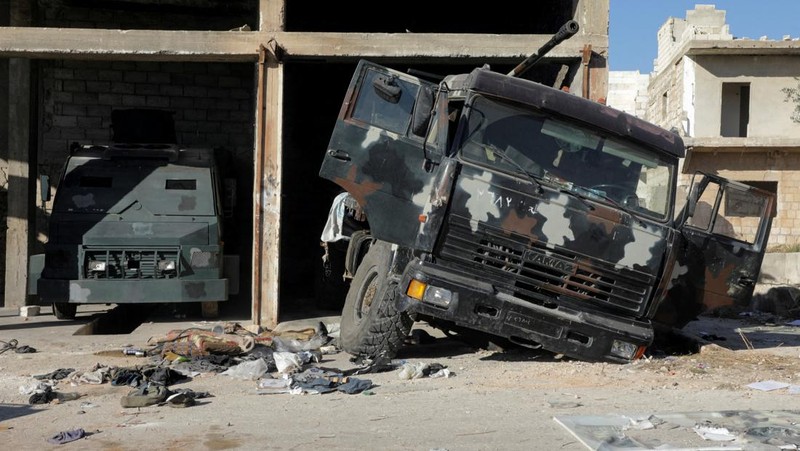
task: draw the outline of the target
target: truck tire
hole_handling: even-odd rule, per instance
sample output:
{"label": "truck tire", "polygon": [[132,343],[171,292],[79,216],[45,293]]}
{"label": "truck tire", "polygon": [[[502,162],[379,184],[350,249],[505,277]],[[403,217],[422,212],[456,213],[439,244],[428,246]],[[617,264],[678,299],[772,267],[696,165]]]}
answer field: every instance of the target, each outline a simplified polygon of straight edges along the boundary
{"label": "truck tire", "polygon": [[75,319],[76,315],[77,308],[77,304],[63,303],[56,302],[52,304],[53,313],[57,319],[68,320]]}
{"label": "truck tire", "polygon": [[398,289],[398,282],[392,278],[389,272],[391,261],[391,251],[388,243],[376,242],[370,248],[357,270],[347,295],[341,318],[339,344],[343,350],[355,356],[371,358],[381,355],[391,358],[395,356],[411,329],[413,321],[407,314],[397,311],[395,303],[396,297],[400,295]]}

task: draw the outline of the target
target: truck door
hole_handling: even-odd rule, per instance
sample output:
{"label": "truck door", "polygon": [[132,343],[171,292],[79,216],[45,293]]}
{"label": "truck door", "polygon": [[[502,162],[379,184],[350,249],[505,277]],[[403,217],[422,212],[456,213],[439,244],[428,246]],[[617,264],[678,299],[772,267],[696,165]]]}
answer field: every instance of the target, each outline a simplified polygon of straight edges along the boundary
{"label": "truck door", "polygon": [[413,133],[411,124],[415,109],[430,109],[435,85],[406,74],[362,60],[358,65],[347,92],[333,131],[320,171],[320,176],[334,182],[349,192],[365,210],[371,233],[375,238],[412,247],[420,226],[420,216],[430,191],[433,175],[424,169],[425,155],[423,149],[424,131],[416,130],[422,137]]}
{"label": "truck door", "polygon": [[683,300],[679,301],[673,293],[673,301],[691,302],[693,306],[685,305],[684,315],[692,311],[696,314],[724,306],[747,306],[758,278],[774,213],[775,195],[748,185],[707,174],[697,173],[693,178],[689,199],[682,212],[683,220],[679,230],[684,241],[677,246],[681,249],[673,275],[678,285],[687,284],[679,292]]}

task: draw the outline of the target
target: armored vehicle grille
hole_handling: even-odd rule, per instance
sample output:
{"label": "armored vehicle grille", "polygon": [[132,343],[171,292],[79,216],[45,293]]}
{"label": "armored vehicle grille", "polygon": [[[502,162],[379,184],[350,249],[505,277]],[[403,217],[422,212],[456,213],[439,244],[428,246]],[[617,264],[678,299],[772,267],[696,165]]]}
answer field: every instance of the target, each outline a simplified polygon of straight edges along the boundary
{"label": "armored vehicle grille", "polygon": [[[161,279],[177,277],[180,273],[179,248],[167,248],[140,250],[108,248],[84,247],[82,271],[84,279]],[[160,269],[159,262],[165,262]],[[167,262],[172,262],[172,266],[167,266]]]}
{"label": "armored vehicle grille", "polygon": [[444,263],[450,263],[477,273],[481,278],[493,284],[495,288],[521,299],[555,309],[565,298],[577,302],[588,302],[596,307],[614,310],[628,314],[643,314],[654,277],[645,274],[617,271],[611,265],[559,249],[549,249],[540,244],[526,245],[508,236],[484,231],[473,233],[467,224],[463,224],[451,218],[437,256]]}

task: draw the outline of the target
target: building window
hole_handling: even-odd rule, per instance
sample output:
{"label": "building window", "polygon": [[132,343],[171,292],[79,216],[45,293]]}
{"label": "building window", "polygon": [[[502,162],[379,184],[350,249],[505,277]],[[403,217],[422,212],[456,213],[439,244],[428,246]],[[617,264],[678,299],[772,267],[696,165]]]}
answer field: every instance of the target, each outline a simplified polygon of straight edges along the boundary
{"label": "building window", "polygon": [[747,137],[748,133],[750,100],[750,83],[723,83],[722,88],[721,111],[721,128],[720,133],[722,137]]}
{"label": "building window", "polygon": [[668,93],[664,92],[661,99],[661,113],[662,119],[666,124],[668,109]]}

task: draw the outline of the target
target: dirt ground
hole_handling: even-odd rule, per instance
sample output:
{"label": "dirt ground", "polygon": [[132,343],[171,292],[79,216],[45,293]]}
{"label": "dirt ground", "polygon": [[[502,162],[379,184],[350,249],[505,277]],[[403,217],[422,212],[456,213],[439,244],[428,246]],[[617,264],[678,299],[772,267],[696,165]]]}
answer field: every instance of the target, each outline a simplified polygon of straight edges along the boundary
{"label": "dirt ground", "polygon": [[[576,416],[643,416],[680,413],[755,412],[796,408],[799,397],[786,388],[766,392],[746,386],[756,381],[775,381],[800,385],[800,327],[785,325],[785,321],[768,315],[700,319],[686,327],[683,332],[704,342],[701,352],[676,354],[653,349],[644,359],[624,365],[575,361],[532,350],[489,351],[471,348],[419,323],[414,326],[435,338],[429,343],[407,345],[396,358],[411,362],[440,363],[454,373],[446,378],[401,379],[397,370],[356,376],[374,383],[368,394],[256,394],[256,382],[208,372],[169,388],[187,388],[212,395],[187,408],[164,406],[122,409],[119,399],[131,389],[123,386],[58,383],[57,391],[81,393],[80,399],[43,405],[31,405],[19,389],[37,382],[32,376],[67,368],[89,371],[93,366],[131,367],[149,362],[149,357],[124,356],[120,350],[126,346],[146,347],[148,338],[192,327],[212,328],[215,323],[196,318],[153,318],[127,334],[72,335],[101,311],[82,306],[76,321],[57,321],[46,308],[38,317],[24,318],[7,309],[0,317],[0,340],[35,347],[36,353],[16,353],[12,350],[0,354],[0,439],[3,449],[40,449],[58,446],[67,449],[133,450],[142,449],[319,449],[476,450],[481,449],[580,450],[591,449],[555,419]],[[665,450],[679,443],[684,450],[721,445],[699,438],[687,439],[685,429],[656,427],[653,437]],[[83,428],[87,437],[64,445],[50,445],[46,440],[61,431]],[[323,361],[315,365],[345,370],[355,366],[344,353],[323,355]],[[335,330],[339,317],[310,315],[306,320],[281,325],[292,329],[322,322]],[[219,320],[246,324],[246,319],[226,318]]]}

